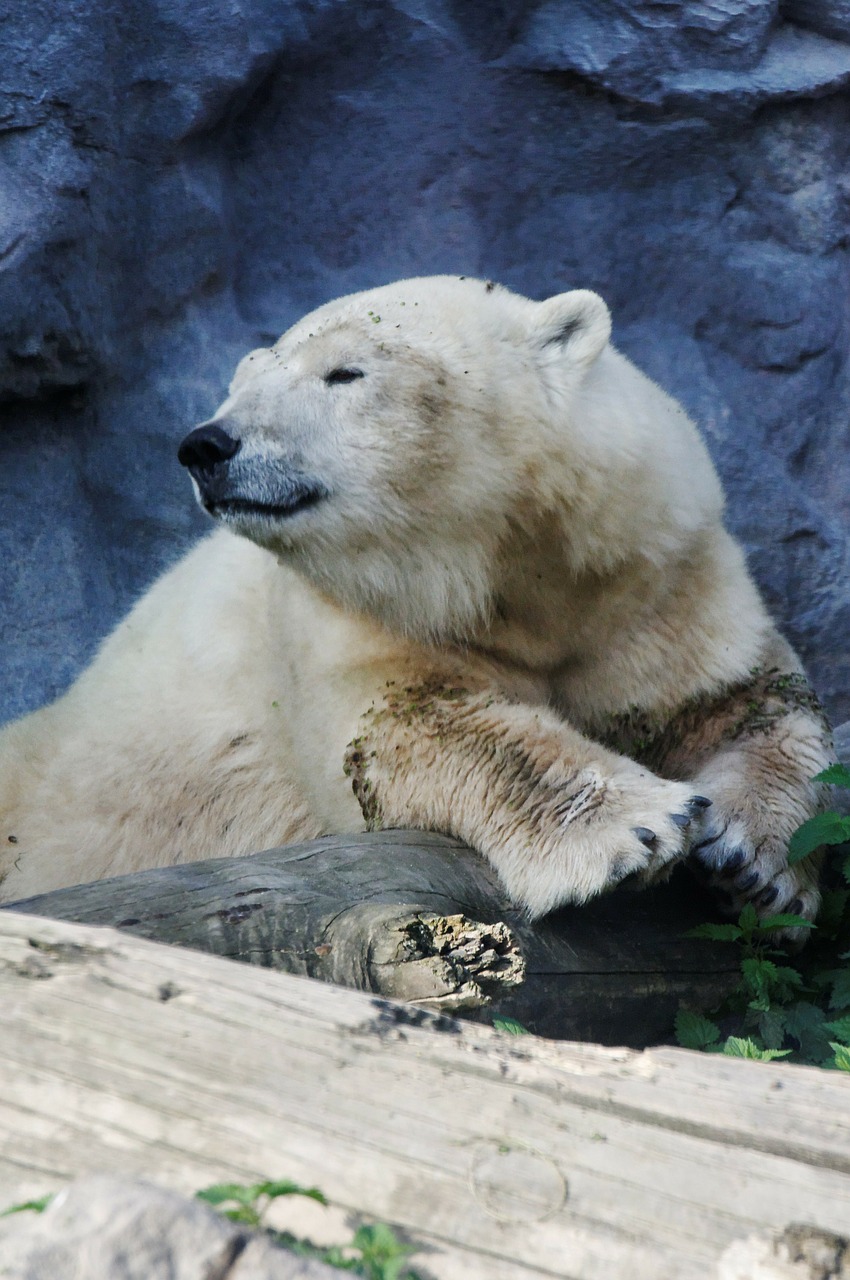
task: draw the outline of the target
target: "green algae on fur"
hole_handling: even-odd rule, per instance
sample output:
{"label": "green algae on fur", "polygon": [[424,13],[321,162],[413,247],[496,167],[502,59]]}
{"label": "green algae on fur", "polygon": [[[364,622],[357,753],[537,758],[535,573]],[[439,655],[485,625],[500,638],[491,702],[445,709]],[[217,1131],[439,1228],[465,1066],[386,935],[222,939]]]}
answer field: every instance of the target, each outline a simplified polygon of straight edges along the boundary
{"label": "green algae on fur", "polygon": [[718,693],[698,695],[688,700],[677,710],[665,716],[634,707],[608,718],[596,736],[606,746],[656,771],[663,768],[664,762],[689,740],[703,736],[710,738],[713,746],[766,734],[788,715],[804,711],[830,730],[822,705],[803,674],[783,672],[775,667],[766,670],[754,667],[748,679],[729,686]]}
{"label": "green algae on fur", "polygon": [[351,779],[353,792],[359,804],[365,820],[367,831],[380,831],[383,826],[383,815],[375,793],[373,783],[367,774],[368,760],[376,754],[373,750],[368,757],[365,751],[362,737],[355,737],[346,747],[343,760],[343,774]]}

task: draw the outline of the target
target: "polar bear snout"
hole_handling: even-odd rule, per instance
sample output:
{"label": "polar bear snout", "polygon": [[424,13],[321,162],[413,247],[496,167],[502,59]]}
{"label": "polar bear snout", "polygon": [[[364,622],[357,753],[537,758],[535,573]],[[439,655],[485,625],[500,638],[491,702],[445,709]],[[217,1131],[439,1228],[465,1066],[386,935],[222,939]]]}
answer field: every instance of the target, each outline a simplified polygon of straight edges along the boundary
{"label": "polar bear snout", "polygon": [[[311,508],[329,496],[329,488],[316,478],[305,473],[285,458],[267,456],[250,447],[243,449],[242,439],[224,429],[220,422],[213,421],[201,425],[186,436],[178,448],[178,460],[189,472],[194,482],[199,503],[208,514],[229,524],[246,536],[264,540],[269,523],[288,522],[293,515]],[[257,521],[262,521],[264,532],[260,537]]]}
{"label": "polar bear snout", "polygon": [[203,479],[211,475],[238,452],[241,446],[241,440],[232,436],[216,423],[208,422],[195,429],[186,436],[178,448],[178,461],[187,468],[198,483],[202,485]]}
{"label": "polar bear snout", "polygon": [[210,515],[217,515],[219,505],[230,497],[234,486],[230,462],[241,449],[242,440],[230,434],[217,423],[209,422],[201,425],[186,436],[178,448],[178,460],[189,472],[195,484],[197,497],[200,504]]}

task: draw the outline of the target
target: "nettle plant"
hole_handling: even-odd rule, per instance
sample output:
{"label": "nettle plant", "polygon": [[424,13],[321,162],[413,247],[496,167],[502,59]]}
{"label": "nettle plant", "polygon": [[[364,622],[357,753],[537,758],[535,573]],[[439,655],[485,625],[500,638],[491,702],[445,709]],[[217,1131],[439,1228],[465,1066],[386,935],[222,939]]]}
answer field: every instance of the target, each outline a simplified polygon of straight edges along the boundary
{"label": "nettle plant", "polygon": [[[825,890],[816,925],[790,914],[778,914],[759,921],[754,907],[746,906],[735,923],[708,923],[691,930],[687,936],[734,944],[740,952],[740,977],[733,991],[711,1016],[682,1009],[676,1018],[676,1037],[683,1047],[760,1060],[783,1059],[850,1072],[850,950],[835,952],[850,939],[850,851],[839,849],[828,874],[833,884]],[[823,846],[843,846],[850,843],[850,817],[827,811],[800,825],[789,843],[789,862],[793,864]],[[796,967],[787,964],[787,953],[776,946],[776,932],[790,926],[815,930],[815,936]],[[834,764],[813,780],[850,789],[850,768]],[[835,959],[846,963],[836,969]]]}
{"label": "nettle plant", "polygon": [[418,1280],[417,1274],[407,1267],[407,1259],[413,1249],[401,1241],[386,1223],[362,1224],[358,1226],[350,1242],[341,1246],[321,1247],[288,1231],[279,1231],[268,1227],[265,1222],[265,1215],[271,1204],[280,1197],[296,1196],[307,1197],[324,1206],[329,1203],[319,1188],[302,1186],[288,1179],[251,1184],[217,1184],[196,1193],[196,1198],[209,1204],[228,1219],[265,1232],[273,1243],[299,1256],[321,1261],[333,1268],[370,1280]]}

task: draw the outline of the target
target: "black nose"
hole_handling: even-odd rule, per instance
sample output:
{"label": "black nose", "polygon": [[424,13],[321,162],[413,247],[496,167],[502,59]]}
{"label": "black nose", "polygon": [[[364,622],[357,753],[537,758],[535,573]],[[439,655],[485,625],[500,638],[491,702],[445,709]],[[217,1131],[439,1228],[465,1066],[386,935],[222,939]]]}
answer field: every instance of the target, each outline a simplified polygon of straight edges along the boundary
{"label": "black nose", "polygon": [[178,449],[178,461],[193,473],[210,473],[219,465],[234,456],[241,446],[241,440],[233,437],[215,423],[208,423],[200,426],[185,437]]}

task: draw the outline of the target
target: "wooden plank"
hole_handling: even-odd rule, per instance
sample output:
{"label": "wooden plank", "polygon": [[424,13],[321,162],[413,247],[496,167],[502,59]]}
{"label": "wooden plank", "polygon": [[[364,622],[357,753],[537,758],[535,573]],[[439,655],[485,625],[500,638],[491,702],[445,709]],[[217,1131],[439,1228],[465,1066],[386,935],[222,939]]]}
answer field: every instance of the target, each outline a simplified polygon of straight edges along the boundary
{"label": "wooden plank", "polygon": [[321,1187],[339,1210],[381,1218],[409,1231],[420,1247],[417,1263],[435,1278],[623,1277],[635,1280],[705,1280],[730,1241],[797,1220],[840,1233],[850,1221],[850,1081],[838,1073],[660,1049],[645,1052],[514,1038],[355,992],[158,944],[105,929],[4,912],[0,916],[0,992],[4,1024],[0,1044],[0,1203],[45,1192],[86,1171],[142,1175],[189,1193],[214,1181],[286,1176]]}
{"label": "wooden plank", "polygon": [[[712,917],[713,907],[682,867],[672,882],[640,894],[624,890],[532,923],[509,902],[492,868],[472,850],[445,836],[415,831],[391,831],[328,838],[255,855],[163,868],[53,892],[12,905],[10,909],[78,922],[118,926],[138,935],[406,999],[431,993],[445,1006],[453,1005],[452,974],[411,956],[400,913],[410,920],[418,913],[461,914],[474,922],[506,922],[525,959],[525,981],[517,987],[503,952],[500,971],[492,971],[484,990],[499,1013],[516,1018],[540,1035],[642,1046],[671,1036],[674,1016],[682,998],[704,1009],[718,1003],[738,976],[737,958],[731,948],[681,936],[690,927]],[[460,973],[462,991],[478,975]]]}

